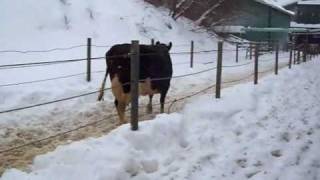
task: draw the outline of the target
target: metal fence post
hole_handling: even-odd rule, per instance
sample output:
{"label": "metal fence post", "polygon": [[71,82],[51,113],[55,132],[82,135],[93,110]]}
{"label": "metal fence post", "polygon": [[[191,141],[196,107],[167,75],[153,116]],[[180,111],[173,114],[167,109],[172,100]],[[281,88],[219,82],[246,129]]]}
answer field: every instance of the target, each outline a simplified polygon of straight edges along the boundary
{"label": "metal fence post", "polygon": [[290,70],[292,66],[292,62],[293,50],[293,46],[291,43],[289,46],[290,50],[289,59],[289,65],[288,66]]}
{"label": "metal fence post", "polygon": [[218,48],[217,61],[216,82],[216,98],[220,98],[221,96],[221,83],[222,67],[222,59],[223,43],[224,42],[220,41],[218,43]]}
{"label": "metal fence post", "polygon": [[90,82],[91,80],[91,38],[87,38],[87,81]]}
{"label": "metal fence post", "polygon": [[249,50],[250,49],[249,53],[250,59],[251,61],[252,57],[252,44],[251,41],[249,46],[250,46]]}
{"label": "metal fence post", "polygon": [[275,49],[276,47],[275,58],[275,75],[279,74],[278,73],[278,68],[279,54],[279,44],[277,41],[275,47],[276,45]]}
{"label": "metal fence post", "polygon": [[254,84],[258,84],[258,59],[259,55],[258,57],[259,53],[259,44],[256,44],[255,49],[255,53],[254,68]]}
{"label": "metal fence post", "polygon": [[139,45],[139,41],[135,40],[131,43],[130,61],[131,69],[130,67],[131,73],[130,83],[131,103],[131,129],[134,131],[138,130],[138,117],[139,111],[138,113],[139,95],[139,88],[138,90],[139,76],[140,52]]}
{"label": "metal fence post", "polygon": [[239,56],[239,43],[237,41],[236,46],[236,63],[238,63],[238,62],[239,58],[238,60]]}
{"label": "metal fence post", "polygon": [[192,39],[191,44],[191,45],[190,49],[191,47],[190,52],[190,67],[193,68],[193,64],[194,54],[194,42]]}

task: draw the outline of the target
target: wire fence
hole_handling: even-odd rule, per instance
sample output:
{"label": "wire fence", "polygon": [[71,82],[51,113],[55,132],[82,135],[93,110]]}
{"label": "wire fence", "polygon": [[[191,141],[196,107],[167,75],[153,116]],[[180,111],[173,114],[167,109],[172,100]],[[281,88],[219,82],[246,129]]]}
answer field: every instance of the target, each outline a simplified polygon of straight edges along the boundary
{"label": "wire fence", "polygon": [[[114,114],[110,114],[107,118],[102,118],[96,121],[91,122],[78,126],[78,127],[61,132],[36,140],[32,141],[0,151],[0,155],[1,154],[13,151],[42,142],[48,140],[56,138],[79,130],[87,127],[96,125],[104,121],[109,120],[118,115]],[[61,102],[79,98],[95,94],[101,91],[101,89],[97,90],[72,96],[44,102],[36,104],[15,108],[0,111],[0,114],[15,112],[47,105]],[[5,65],[0,66],[0,68],[7,68],[20,67],[42,65],[47,65],[57,63],[65,63],[83,61],[87,59],[74,59],[72,60],[63,60],[50,62],[48,61],[28,63]],[[80,76],[86,73],[79,73],[77,74],[73,74],[57,77],[38,80],[15,83],[2,84],[0,87],[14,86],[19,85],[35,83],[40,82],[51,81],[59,79],[62,79],[79,76]],[[215,70],[219,67],[212,67],[199,71],[170,77],[154,78],[149,80],[153,81],[157,81],[182,78],[189,77]],[[174,104],[179,101],[196,96],[197,95],[203,93],[216,86],[215,84],[206,87],[200,90],[195,92],[170,101],[166,102],[166,104],[170,104],[168,110],[169,113]],[[256,73],[252,73],[247,76],[222,82],[222,84],[228,84],[235,83],[247,80],[256,74]],[[250,61],[250,62],[232,65],[225,65],[221,68],[233,68],[246,66],[257,62],[255,61]],[[219,51],[211,48],[211,50],[204,50],[192,52],[196,54],[199,53],[211,53]],[[190,54],[190,52],[175,52],[169,54],[173,55],[179,55]],[[123,55],[106,57],[111,58],[127,56],[131,54],[127,54]],[[110,90],[115,87],[110,87],[103,89],[106,91]],[[266,71],[261,71],[257,73],[262,73],[264,73],[273,70],[270,69]],[[122,86],[130,84],[130,81],[121,85]],[[104,59],[104,57],[98,57],[92,59]],[[92,73],[101,73],[105,71],[96,71]],[[210,64],[215,62],[206,62],[202,64]],[[140,56],[146,56],[151,54],[143,54]],[[272,58],[268,59],[268,61],[275,60]],[[290,58],[285,56],[280,58]],[[146,80],[139,80],[142,82]],[[72,48],[78,48],[76,47],[69,47]],[[261,60],[262,62],[267,60]],[[154,105],[160,105],[159,103]],[[53,49],[50,50],[54,51]]]}

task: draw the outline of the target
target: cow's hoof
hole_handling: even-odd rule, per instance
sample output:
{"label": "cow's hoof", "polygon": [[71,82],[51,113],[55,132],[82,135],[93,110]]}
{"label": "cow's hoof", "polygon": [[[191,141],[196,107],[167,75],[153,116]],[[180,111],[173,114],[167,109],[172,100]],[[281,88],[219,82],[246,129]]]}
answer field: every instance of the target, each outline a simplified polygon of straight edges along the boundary
{"label": "cow's hoof", "polygon": [[119,124],[116,125],[122,125],[128,123],[128,121],[127,120],[123,120],[117,123]]}
{"label": "cow's hoof", "polygon": [[152,114],[153,110],[152,105],[149,104],[147,107],[147,114]]}

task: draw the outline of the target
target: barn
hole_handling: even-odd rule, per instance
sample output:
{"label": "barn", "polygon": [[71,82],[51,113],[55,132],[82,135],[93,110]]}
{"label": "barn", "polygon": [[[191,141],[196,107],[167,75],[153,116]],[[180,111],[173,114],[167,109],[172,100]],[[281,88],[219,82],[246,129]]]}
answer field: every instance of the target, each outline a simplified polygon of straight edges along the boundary
{"label": "barn", "polygon": [[[220,35],[233,34],[252,41],[280,41],[284,43],[288,42],[288,32],[284,31],[275,31],[274,28],[280,28],[285,29],[289,28],[292,17],[294,13],[285,9],[281,5],[276,4],[274,0],[209,0],[174,0],[170,1],[166,0],[144,0],[158,6],[163,5],[171,9],[173,18],[176,19],[183,16],[193,21],[197,24],[215,32]],[[265,31],[242,31],[247,27],[261,28]]]}
{"label": "barn", "polygon": [[[288,33],[283,31],[277,31],[274,29],[279,28],[286,29],[290,27],[290,22],[294,14],[293,12],[287,10],[271,1],[265,0],[242,0],[238,7],[237,15],[232,18],[232,21],[225,23],[221,26],[216,26],[215,30],[222,33],[227,33],[231,32],[251,41],[279,41],[285,44],[288,40]],[[250,30],[252,31],[244,31],[240,28],[235,28],[233,27],[256,28],[260,28],[259,31]],[[229,29],[237,29],[241,31],[232,31],[228,30],[228,27],[232,27]],[[219,31],[220,28],[223,31]],[[260,30],[264,28],[266,30]]]}

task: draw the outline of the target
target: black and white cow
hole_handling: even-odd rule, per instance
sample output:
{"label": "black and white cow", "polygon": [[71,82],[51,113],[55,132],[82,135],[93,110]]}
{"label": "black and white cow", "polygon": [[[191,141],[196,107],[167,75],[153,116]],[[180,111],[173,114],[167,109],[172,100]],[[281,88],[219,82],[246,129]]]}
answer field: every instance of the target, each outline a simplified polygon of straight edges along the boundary
{"label": "black and white cow", "polygon": [[[169,52],[172,46],[171,41],[168,45],[157,42],[155,45],[139,45],[140,50],[140,54],[139,95],[149,95],[149,103],[147,107],[149,113],[152,113],[152,99],[153,95],[158,93],[160,94],[161,112],[162,114],[164,111],[164,104],[166,95],[170,86],[170,81],[173,73],[171,60]],[[110,78],[112,87],[112,91],[115,98],[114,102],[120,119],[120,124],[126,123],[125,112],[125,108],[130,102],[130,56],[129,55],[131,44],[119,44],[111,47],[106,54],[106,61],[107,67],[106,72],[98,99],[100,101],[103,97],[103,92],[107,75],[110,74]]]}

